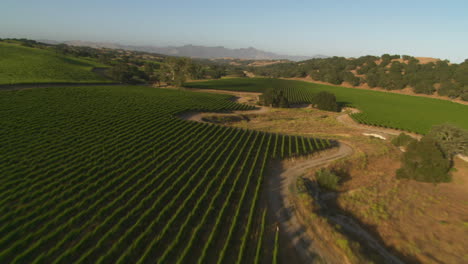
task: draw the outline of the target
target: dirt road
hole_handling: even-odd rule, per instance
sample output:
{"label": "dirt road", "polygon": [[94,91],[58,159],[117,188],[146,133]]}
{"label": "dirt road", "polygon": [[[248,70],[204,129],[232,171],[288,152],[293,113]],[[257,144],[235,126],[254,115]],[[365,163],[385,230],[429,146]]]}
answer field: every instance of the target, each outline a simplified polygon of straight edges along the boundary
{"label": "dirt road", "polygon": [[[299,162],[292,167],[284,170],[283,168],[276,168],[272,170],[272,175],[266,178],[266,184],[268,191],[268,204],[280,224],[280,228],[282,232],[287,234],[304,263],[309,263],[313,261],[316,255],[320,255],[330,263],[342,263],[342,261],[336,259],[331,255],[326,255],[322,250],[317,248],[312,238],[305,232],[305,228],[298,220],[294,211],[290,190],[290,186],[295,183],[297,178],[305,173],[308,169],[340,159],[352,154],[353,150],[350,146],[343,143],[338,143],[338,147],[334,149],[310,158]],[[189,121],[204,122],[202,118],[204,114],[217,115],[227,115],[218,113],[187,112],[178,116]],[[231,114],[255,114],[266,113],[270,111],[270,107],[260,107],[256,110],[244,111],[235,111]],[[242,94],[233,92],[228,93],[238,96],[237,100],[241,100],[245,93]],[[216,89],[209,92],[219,92]],[[200,90],[201,93],[206,90]],[[249,92],[247,95],[252,96]],[[226,91],[221,92],[226,94]]]}
{"label": "dirt road", "polygon": [[338,148],[332,151],[328,151],[324,154],[301,161],[292,167],[284,170],[283,168],[274,168],[271,175],[266,178],[266,182],[268,190],[268,199],[269,207],[274,213],[280,225],[280,229],[289,236],[291,243],[295,246],[296,250],[301,257],[304,263],[311,263],[315,257],[314,255],[319,255],[329,263],[342,263],[342,260],[338,259],[334,256],[330,254],[326,254],[323,249],[318,248],[313,239],[321,239],[317,237],[312,239],[307,233],[297,218],[291,197],[290,185],[295,184],[297,178],[305,173],[308,169],[328,163],[348,156],[352,154],[353,150],[350,146],[343,143],[339,143]]}
{"label": "dirt road", "polygon": [[204,115],[210,114],[211,115],[224,115],[222,116],[231,115],[237,115],[242,114],[240,115],[253,114],[269,113],[270,109],[269,107],[264,107],[262,106],[255,110],[239,111],[233,111],[228,113],[224,113],[204,112],[185,112],[179,115],[179,117],[186,120],[200,122],[205,123],[209,123],[203,120]]}

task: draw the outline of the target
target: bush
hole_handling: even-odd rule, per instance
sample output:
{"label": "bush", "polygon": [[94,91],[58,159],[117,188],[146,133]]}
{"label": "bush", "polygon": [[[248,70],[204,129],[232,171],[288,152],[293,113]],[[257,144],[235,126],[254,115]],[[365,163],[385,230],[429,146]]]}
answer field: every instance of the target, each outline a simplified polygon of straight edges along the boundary
{"label": "bush", "polygon": [[406,152],[402,158],[402,167],[397,170],[397,177],[402,178],[413,179],[417,181],[428,182],[448,182],[451,180],[449,173],[451,162],[444,154],[438,145],[436,141],[429,137],[425,137],[420,141],[415,141],[409,144]]}
{"label": "bush", "polygon": [[320,92],[314,96],[313,101],[313,105],[315,105],[318,109],[322,110],[329,111],[339,112],[339,107],[337,103],[335,95],[331,93],[327,92]]}
{"label": "bush", "polygon": [[446,82],[443,82],[438,90],[438,94],[442,96],[447,96],[451,98],[457,98],[460,94],[462,90],[461,91],[461,87],[458,86],[449,81],[444,81]]}
{"label": "bush", "polygon": [[393,145],[397,146],[398,147],[402,146],[406,147],[407,146],[411,143],[417,140],[414,139],[410,136],[404,133],[400,133],[400,135],[396,137],[391,141]]}
{"label": "bush", "polygon": [[461,95],[462,96],[460,96],[462,100],[467,101],[468,101],[468,89],[464,91]]}
{"label": "bush", "polygon": [[460,154],[464,155],[468,155],[468,131],[451,124],[443,124],[432,127],[427,136],[436,141],[437,143],[444,152],[445,155],[450,158],[454,155]]}
{"label": "bush", "polygon": [[317,181],[320,186],[329,190],[336,190],[340,179],[336,174],[331,171],[323,168],[317,171],[315,176]]}
{"label": "bush", "polygon": [[260,96],[260,100],[259,104],[262,105],[276,107],[284,108],[288,108],[290,107],[289,102],[284,93],[282,90],[268,89]]}
{"label": "bush", "polygon": [[435,89],[432,83],[426,81],[422,81],[424,82],[417,83],[413,90],[414,90],[415,93],[418,93],[429,94],[429,95],[434,93]]}

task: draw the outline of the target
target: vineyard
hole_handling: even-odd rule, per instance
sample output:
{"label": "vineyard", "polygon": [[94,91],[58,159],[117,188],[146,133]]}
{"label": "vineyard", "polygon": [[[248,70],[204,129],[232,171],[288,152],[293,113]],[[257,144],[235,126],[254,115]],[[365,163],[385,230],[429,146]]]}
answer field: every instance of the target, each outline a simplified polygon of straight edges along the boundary
{"label": "vineyard", "polygon": [[468,106],[442,100],[373,91],[324,85],[298,81],[276,79],[258,78],[240,78],[236,79],[224,79],[220,80],[190,83],[185,86],[189,87],[203,89],[216,89],[238,91],[263,92],[268,88],[279,89],[283,91],[291,104],[310,103],[313,97],[317,92],[326,91],[334,93],[341,104],[358,108],[363,113],[351,115],[356,121],[365,124],[391,128],[413,132],[421,134],[426,134],[433,125],[444,123],[452,123],[468,130]]}
{"label": "vineyard", "polygon": [[102,67],[104,66],[91,60],[79,59],[57,54],[50,50],[35,48],[25,47],[15,44],[9,44],[0,42],[0,85],[7,84],[22,84],[45,83],[81,83],[108,82],[110,81],[92,72],[93,67]]}
{"label": "vineyard", "polygon": [[252,106],[237,104],[228,100],[229,96],[131,86],[55,88],[37,89],[0,93],[1,132],[0,138],[0,263],[250,263],[263,261],[269,263],[276,259],[277,249],[265,249],[265,211],[261,209],[259,199],[267,163],[274,158],[282,158],[313,153],[332,146],[330,141],[290,135],[280,135],[182,120],[175,115],[188,111],[220,111],[252,109]]}

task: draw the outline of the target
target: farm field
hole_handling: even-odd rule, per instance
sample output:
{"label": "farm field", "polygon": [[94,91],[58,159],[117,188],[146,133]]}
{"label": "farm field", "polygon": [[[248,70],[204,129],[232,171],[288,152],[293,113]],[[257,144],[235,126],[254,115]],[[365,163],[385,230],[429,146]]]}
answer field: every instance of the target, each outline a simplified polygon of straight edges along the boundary
{"label": "farm field", "polygon": [[109,82],[109,80],[92,72],[93,67],[105,67],[105,66],[91,60],[75,58],[57,54],[50,50],[26,47],[15,44],[3,43],[0,42],[0,85],[17,84],[55,83],[82,83]]}
{"label": "farm field", "polygon": [[468,130],[468,106],[447,101],[420,97],[386,93],[374,91],[354,89],[317,84],[300,81],[262,78],[238,78],[236,79],[226,79],[201,82],[187,83],[186,87],[202,89],[214,89],[238,91],[262,92],[268,88],[280,89],[283,90],[290,103],[297,104],[310,102],[314,94],[320,91],[327,91],[335,94],[338,101],[350,106],[360,109],[363,112],[352,116],[356,121],[365,124],[398,129],[423,134],[427,133],[433,125],[444,123],[452,123]]}
{"label": "farm field", "polygon": [[264,210],[260,210],[259,196],[267,163],[274,157],[282,158],[312,153],[332,146],[329,141],[300,136],[271,133],[185,121],[175,116],[186,111],[252,110],[252,106],[238,104],[228,100],[231,96],[135,86],[50,88],[2,92],[0,98],[1,129],[0,140],[0,263],[242,263],[249,263],[259,259],[274,259],[272,247],[267,250],[256,241],[265,241],[256,236],[264,233]]}

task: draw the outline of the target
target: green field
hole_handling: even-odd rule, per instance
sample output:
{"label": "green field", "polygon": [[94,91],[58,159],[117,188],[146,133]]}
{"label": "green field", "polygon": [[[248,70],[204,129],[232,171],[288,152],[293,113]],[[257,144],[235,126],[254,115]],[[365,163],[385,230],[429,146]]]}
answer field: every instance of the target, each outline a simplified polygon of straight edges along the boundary
{"label": "green field", "polygon": [[323,91],[328,91],[335,94],[338,101],[356,107],[364,113],[352,116],[357,121],[366,124],[386,127],[404,130],[414,132],[421,134],[426,134],[433,125],[444,123],[450,123],[455,124],[463,128],[468,129],[468,106],[447,101],[429,98],[388,93],[316,84],[299,81],[259,78],[239,78],[237,79],[228,79],[191,83],[186,84],[187,87],[206,89],[216,89],[238,91],[262,92],[268,88],[280,89],[283,90],[291,103],[308,103],[316,92]]}
{"label": "green field", "polygon": [[49,88],[0,92],[0,221],[0,263],[251,263],[257,259],[266,259],[269,264],[273,259],[271,243],[257,237],[265,231],[264,215],[260,209],[259,197],[267,164],[272,158],[307,154],[329,147],[330,141],[252,131],[181,120],[174,115],[191,110],[217,111],[251,109],[251,106],[236,104],[229,100],[230,96],[132,86]]}
{"label": "green field", "polygon": [[15,44],[0,43],[0,85],[5,84],[25,84],[48,83],[84,83],[107,82],[110,81],[92,72],[93,67],[105,67],[105,66],[91,60],[82,59],[60,55],[50,50],[26,47]]}

